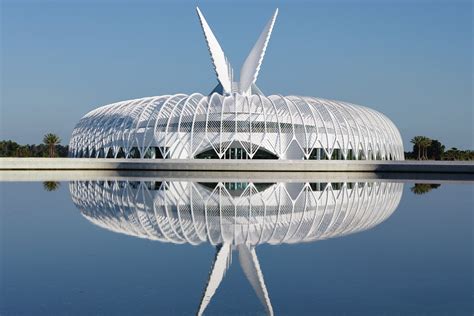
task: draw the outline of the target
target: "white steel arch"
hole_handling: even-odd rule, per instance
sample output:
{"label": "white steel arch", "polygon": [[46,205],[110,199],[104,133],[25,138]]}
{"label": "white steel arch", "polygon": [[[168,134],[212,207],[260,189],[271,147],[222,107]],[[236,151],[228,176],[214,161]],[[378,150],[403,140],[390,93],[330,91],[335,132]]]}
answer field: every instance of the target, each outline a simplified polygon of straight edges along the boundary
{"label": "white steel arch", "polygon": [[372,109],[344,102],[301,96],[263,95],[256,85],[258,75],[278,12],[277,8],[242,66],[240,82],[234,81],[232,68],[220,45],[201,11],[197,10],[219,84],[208,96],[198,93],[157,96],[118,102],[95,109],[84,116],[75,127],[71,137],[69,149],[71,157],[106,158],[153,158],[186,159],[204,158],[227,159],[291,159],[404,160],[403,145],[399,131],[387,117]]}
{"label": "white steel arch", "polygon": [[194,245],[209,243],[216,247],[216,253],[207,282],[197,310],[197,315],[202,315],[222,281],[230,264],[233,250],[237,250],[242,269],[269,316],[273,314],[273,308],[256,252],[256,246],[266,243],[271,244],[312,242],[343,236],[370,229],[384,221],[394,212],[400,202],[403,190],[403,183],[376,182],[276,183],[244,183],[234,182],[202,183],[182,181],[167,182],[150,179],[149,181],[70,181],[69,188],[73,201],[87,220],[107,230],[136,237],[178,244],[188,243]]}
{"label": "white steel arch", "polygon": [[[128,181],[78,181],[70,183],[70,191],[74,202],[88,220],[107,229],[125,234],[164,242],[197,244],[207,242],[216,245],[223,243],[257,245],[263,243],[275,244],[307,242],[341,236],[373,227],[388,218],[398,205],[402,192],[403,184],[382,182],[336,183],[279,183],[269,184],[247,183],[219,183]],[[198,232],[202,227],[206,230],[205,234]],[[130,222],[130,218],[140,219]]]}
{"label": "white steel arch", "polygon": [[[182,94],[133,100],[105,106],[94,110],[81,119],[74,131],[70,143],[70,156],[75,157],[83,156],[84,148],[95,148],[97,153],[102,147],[122,148],[125,153],[130,153],[133,148],[137,148],[140,154],[135,158],[144,158],[148,148],[152,147],[159,148],[163,157],[178,159],[193,159],[199,153],[196,149],[213,148],[219,158],[224,159],[223,149],[229,149],[229,145],[238,140],[243,144],[240,146],[248,157],[253,157],[257,148],[263,147],[280,159],[310,159],[313,150],[322,150],[325,154],[319,159],[349,159],[348,152],[352,150],[351,157],[359,159],[357,149],[362,144],[363,156],[368,159],[395,160],[404,160],[403,146],[400,134],[394,124],[384,115],[371,109],[347,103],[310,97],[288,96],[251,96],[233,95],[224,97],[216,93],[206,96],[197,93],[190,95]],[[205,114],[199,114],[198,106],[205,104]],[[194,111],[186,110],[192,100]],[[291,146],[291,142],[296,142],[298,146]],[[338,154],[333,154],[336,150],[341,150]]]}

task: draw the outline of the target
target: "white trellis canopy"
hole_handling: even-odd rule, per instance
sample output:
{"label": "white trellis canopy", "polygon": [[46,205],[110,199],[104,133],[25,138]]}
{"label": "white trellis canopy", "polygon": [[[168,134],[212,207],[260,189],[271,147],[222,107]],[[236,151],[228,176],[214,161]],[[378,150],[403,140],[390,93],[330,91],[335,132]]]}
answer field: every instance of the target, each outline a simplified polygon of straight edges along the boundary
{"label": "white trellis canopy", "polygon": [[151,97],[119,102],[101,107],[86,114],[75,127],[70,143],[70,156],[75,157],[114,158],[161,158],[184,159],[205,158],[228,159],[311,159],[404,160],[403,144],[398,129],[386,116],[372,109],[348,103],[311,97],[271,95],[266,97],[255,84],[278,12],[274,13],[242,66],[239,83],[233,80],[233,70],[220,45],[201,11],[197,9],[198,14],[217,77],[218,84],[209,95],[195,93],[190,95],[180,94]]}
{"label": "white trellis canopy", "polygon": [[141,238],[179,244],[194,244],[209,243],[216,246],[216,255],[198,309],[198,316],[203,313],[220,284],[230,264],[233,249],[237,251],[242,269],[269,315],[274,313],[255,249],[260,244],[290,244],[315,241],[343,236],[370,229],[384,221],[394,212],[400,202],[403,190],[403,183],[373,182],[333,183],[234,183],[201,183],[182,181],[150,181],[71,181],[69,187],[73,201],[84,217],[94,224],[111,231]]}

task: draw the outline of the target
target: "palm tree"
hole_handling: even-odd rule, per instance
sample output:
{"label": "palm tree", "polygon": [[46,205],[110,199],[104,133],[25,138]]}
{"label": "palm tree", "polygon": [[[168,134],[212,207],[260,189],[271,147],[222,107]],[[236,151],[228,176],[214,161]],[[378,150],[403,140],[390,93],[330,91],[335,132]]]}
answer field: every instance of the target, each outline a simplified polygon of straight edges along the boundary
{"label": "palm tree", "polygon": [[415,183],[413,187],[410,188],[411,192],[412,192],[417,195],[421,195],[429,192],[433,189],[437,189],[440,185],[440,184],[419,183]]}
{"label": "palm tree", "polygon": [[428,160],[427,152],[429,147],[431,146],[432,141],[430,138],[422,136],[421,142],[422,152],[422,159],[424,160]]}
{"label": "palm tree", "polygon": [[417,154],[418,158],[416,159],[421,160],[421,154],[423,143],[424,136],[414,136],[416,137],[412,138],[410,142],[414,144],[414,145],[417,150]]}
{"label": "palm tree", "polygon": [[409,189],[414,193],[414,194],[419,195],[427,193],[432,189],[430,185],[426,183],[415,183],[415,185]]}
{"label": "palm tree", "polygon": [[55,155],[55,146],[59,144],[61,140],[60,139],[57,135],[50,133],[49,133],[45,135],[43,139],[43,143],[47,145],[49,149],[49,157],[54,157]]}
{"label": "palm tree", "polygon": [[45,191],[50,191],[48,192],[54,191],[58,189],[60,185],[60,183],[55,181],[46,181],[44,182],[43,183],[43,187]]}

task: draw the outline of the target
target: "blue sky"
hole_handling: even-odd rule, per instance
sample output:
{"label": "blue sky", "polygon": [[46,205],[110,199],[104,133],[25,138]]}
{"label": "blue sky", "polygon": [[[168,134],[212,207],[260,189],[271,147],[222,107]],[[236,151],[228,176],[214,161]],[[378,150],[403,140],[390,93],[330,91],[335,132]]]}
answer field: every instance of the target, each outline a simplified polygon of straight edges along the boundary
{"label": "blue sky", "polygon": [[288,1],[230,2],[182,1],[176,2],[138,1],[3,1],[1,6],[1,139],[13,139],[21,143],[41,143],[43,133],[56,132],[66,144],[74,126],[85,113],[99,106],[121,100],[173,93],[210,92],[217,83],[195,11],[196,3],[201,8],[237,73],[243,61],[275,8],[279,7],[280,11],[257,84],[265,94],[304,95],[347,101],[373,108],[387,115],[400,129],[406,149],[411,148],[409,141],[414,135],[424,135],[437,139],[451,147],[473,148],[472,54],[472,2],[468,1]]}

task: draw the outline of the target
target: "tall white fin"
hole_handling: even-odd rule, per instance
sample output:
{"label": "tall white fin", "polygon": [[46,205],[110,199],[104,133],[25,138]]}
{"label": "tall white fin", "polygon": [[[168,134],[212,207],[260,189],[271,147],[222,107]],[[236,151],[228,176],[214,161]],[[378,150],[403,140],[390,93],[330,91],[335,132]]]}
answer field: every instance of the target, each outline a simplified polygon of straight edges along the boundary
{"label": "tall white fin", "polygon": [[207,284],[200,303],[198,312],[195,314],[199,316],[202,315],[207,307],[220,284],[230,264],[232,248],[231,244],[225,243],[217,247],[217,251],[209,276]]}
{"label": "tall white fin", "polygon": [[247,95],[250,93],[251,85],[255,83],[257,79],[258,75],[264,56],[267,45],[270,38],[271,34],[276,18],[278,14],[278,9],[276,9],[274,14],[265,27],[263,31],[254,46],[250,52],[241,69],[240,76],[240,92]]}
{"label": "tall white fin", "polygon": [[219,83],[221,84],[225,93],[230,93],[232,85],[232,70],[230,64],[227,59],[220,45],[203,15],[198,7],[196,7],[197,12],[204,34],[206,40],[213,64]]}
{"label": "tall white fin", "polygon": [[267,315],[273,315],[273,310],[267,289],[264,280],[263,276],[254,247],[245,245],[238,245],[239,259],[242,268],[247,278],[261,302],[264,305]]}

